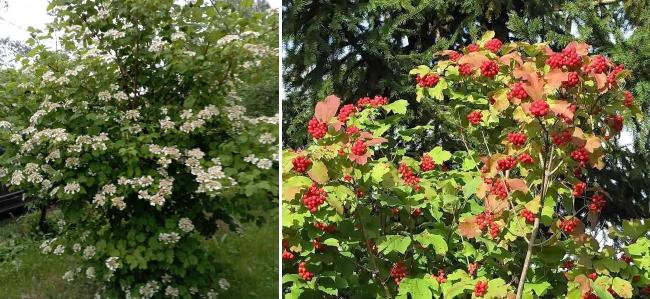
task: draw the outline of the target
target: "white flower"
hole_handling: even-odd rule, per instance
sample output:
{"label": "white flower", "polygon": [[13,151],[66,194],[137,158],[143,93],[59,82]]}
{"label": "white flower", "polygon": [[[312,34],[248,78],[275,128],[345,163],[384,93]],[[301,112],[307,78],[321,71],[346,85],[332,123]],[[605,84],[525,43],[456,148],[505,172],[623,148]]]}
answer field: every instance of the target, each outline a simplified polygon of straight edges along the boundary
{"label": "white flower", "polygon": [[150,298],[154,296],[159,290],[160,287],[156,281],[150,281],[140,288],[139,293],[145,298]]}
{"label": "white flower", "polygon": [[75,157],[70,157],[66,159],[65,164],[66,167],[71,169],[75,169],[79,167],[80,162],[79,158]]}
{"label": "white flower", "polygon": [[66,248],[62,245],[59,245],[54,249],[53,254],[58,255],[62,255],[64,253],[65,249]]}
{"label": "white flower", "polygon": [[63,279],[69,282],[74,280],[74,272],[72,271],[67,271],[62,278]]}
{"label": "white flower", "polygon": [[126,204],[124,201],[124,197],[115,197],[111,199],[111,201],[112,205],[120,210],[124,210],[126,208]]}
{"label": "white flower", "polygon": [[[91,245],[89,246],[88,246],[84,249],[83,254],[84,259],[89,260],[87,259],[91,259],[95,255],[96,251],[95,247]],[[107,262],[108,264],[108,259]]]}
{"label": "white flower", "polygon": [[194,295],[198,293],[199,292],[198,288],[193,286],[194,287],[190,287],[189,291],[191,295]]}
{"label": "white flower", "polygon": [[12,124],[6,121],[0,121],[0,128],[4,129],[8,129],[12,127]]}
{"label": "white flower", "polygon": [[176,32],[172,33],[171,37],[170,37],[172,41],[183,40],[187,39],[186,38],[186,34],[183,32]]}
{"label": "white flower", "polygon": [[182,231],[187,233],[192,231],[193,229],[194,231],[194,226],[192,222],[189,218],[184,218],[186,217],[179,219],[179,225],[178,223],[179,228]]}
{"label": "white flower", "polygon": [[225,278],[221,278],[218,282],[220,287],[224,290],[226,290],[230,288],[230,284]]}
{"label": "white flower", "polygon": [[217,45],[224,45],[229,43],[240,39],[238,35],[227,35],[221,38],[217,41]]}
{"label": "white flower", "polygon": [[269,159],[263,158],[258,161],[256,165],[261,169],[269,169],[272,167],[273,163],[273,161]]}
{"label": "white flower", "polygon": [[64,193],[69,194],[74,194],[79,192],[80,190],[80,186],[79,184],[75,182],[73,182],[66,184],[64,187]]}
{"label": "white flower", "polygon": [[110,257],[106,260],[105,264],[109,271],[115,271],[120,266],[119,263],[119,257]]}
{"label": "white flower", "polygon": [[180,235],[179,234],[175,232],[170,232],[172,233],[160,233],[158,238],[159,240],[160,241],[168,245],[177,243],[180,239]]}
{"label": "white flower", "polygon": [[266,134],[262,134],[259,139],[259,142],[263,144],[269,144],[274,143],[276,139],[275,138],[272,133],[264,133]]}
{"label": "white flower", "polygon": [[95,277],[95,268],[93,267],[88,267],[86,271],[86,277],[89,279],[94,279]]}
{"label": "white flower", "polygon": [[258,162],[260,160],[253,154],[251,154],[244,158],[244,161],[250,163],[254,164]]}
{"label": "white flower", "polygon": [[15,170],[11,178],[10,183],[12,185],[20,185],[24,179],[24,176],[21,170]]}
{"label": "white flower", "polygon": [[111,95],[109,91],[102,91],[98,93],[98,97],[100,101],[109,101],[111,99]]}
{"label": "white flower", "polygon": [[167,43],[159,38],[157,38],[153,40],[148,48],[149,51],[152,52],[157,53],[162,51]]}
{"label": "white flower", "polygon": [[81,244],[77,243],[75,243],[72,248],[74,249],[72,250],[76,253],[80,251],[81,249]]}
{"label": "white flower", "polygon": [[167,284],[171,282],[172,276],[168,274],[163,274],[165,275],[161,276],[161,280],[163,284]]}
{"label": "white flower", "polygon": [[167,296],[174,297],[178,297],[179,295],[179,291],[178,289],[171,286],[167,286],[165,290],[165,295]]}

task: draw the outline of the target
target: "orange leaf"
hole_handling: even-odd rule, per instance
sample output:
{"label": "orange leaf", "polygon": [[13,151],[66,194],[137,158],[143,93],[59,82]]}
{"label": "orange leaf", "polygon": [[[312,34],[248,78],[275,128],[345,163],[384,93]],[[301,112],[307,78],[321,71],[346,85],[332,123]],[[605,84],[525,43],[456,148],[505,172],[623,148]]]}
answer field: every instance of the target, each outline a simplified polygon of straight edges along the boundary
{"label": "orange leaf", "polygon": [[594,150],[600,147],[601,147],[601,141],[599,137],[595,136],[591,136],[586,138],[585,148],[588,152],[593,153],[594,153]]}
{"label": "orange leaf", "polygon": [[574,278],[574,281],[580,286],[581,294],[583,295],[591,291],[592,287],[592,281],[588,277],[583,274],[580,274]]}
{"label": "orange leaf", "polygon": [[473,52],[465,55],[460,58],[458,62],[460,64],[468,63],[469,64],[473,67],[475,68],[479,68],[482,64],[484,62],[489,60],[485,54],[478,52]]}
{"label": "orange leaf", "polygon": [[368,147],[369,146],[380,144],[389,141],[385,138],[381,137],[377,138],[375,138],[365,141],[365,143]]}
{"label": "orange leaf", "polygon": [[464,219],[459,223],[458,227],[458,231],[460,235],[470,238],[474,238],[480,234],[481,232],[480,228],[476,222],[476,218],[474,217],[468,217]]}
{"label": "orange leaf", "polygon": [[523,65],[523,61],[520,54],[517,52],[511,52],[500,57],[499,60],[502,64],[509,65],[510,65],[510,63],[513,59],[517,64],[518,65]]}
{"label": "orange leaf", "polygon": [[544,82],[535,71],[531,73],[525,73],[522,77],[529,83],[523,86],[524,89],[529,95],[533,100],[538,100],[543,98],[544,90]]}
{"label": "orange leaf", "polygon": [[485,210],[489,211],[495,214],[499,214],[508,208],[508,201],[503,199],[498,199],[495,195],[491,194],[485,199],[484,204]]}
{"label": "orange leaf", "polygon": [[565,72],[559,69],[553,69],[548,73],[546,74],[547,86],[553,90],[553,91],[563,85],[561,83],[568,80],[568,72]]}
{"label": "orange leaf", "polygon": [[573,119],[574,115],[574,112],[570,109],[571,103],[568,102],[563,100],[557,100],[550,104],[550,109],[558,116],[562,116],[571,119]]}
{"label": "orange leaf", "polygon": [[337,111],[340,104],[340,101],[338,97],[334,95],[330,95],[320,102],[316,104],[315,111],[315,117],[321,122],[328,123],[331,118],[335,116]]}
{"label": "orange leaf", "polygon": [[605,73],[601,73],[599,74],[593,74],[594,77],[596,82],[597,89],[599,90],[600,94],[602,94],[607,91],[607,77]]}
{"label": "orange leaf", "polygon": [[367,152],[363,155],[359,156],[352,153],[349,154],[349,159],[359,165],[364,165],[367,163],[368,159],[370,156],[371,155],[370,152]]}
{"label": "orange leaf", "polygon": [[526,193],[528,192],[528,188],[525,181],[522,179],[508,179],[507,178],[506,183],[510,190],[519,191]]}
{"label": "orange leaf", "polygon": [[590,46],[587,44],[583,42],[579,42],[573,41],[566,45],[567,48],[571,48],[572,47],[576,49],[576,53],[581,56],[583,56],[588,55]]}

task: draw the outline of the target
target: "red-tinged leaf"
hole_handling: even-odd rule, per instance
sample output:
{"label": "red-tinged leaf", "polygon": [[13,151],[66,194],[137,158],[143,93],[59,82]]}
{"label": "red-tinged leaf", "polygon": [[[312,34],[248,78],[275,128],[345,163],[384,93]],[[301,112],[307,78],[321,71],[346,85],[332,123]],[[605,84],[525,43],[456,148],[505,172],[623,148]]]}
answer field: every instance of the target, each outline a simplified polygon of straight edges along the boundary
{"label": "red-tinged leaf", "polygon": [[567,81],[568,79],[568,72],[565,72],[559,69],[554,69],[547,73],[546,76],[547,86],[553,91],[557,89],[562,86],[562,82]]}
{"label": "red-tinged leaf", "polygon": [[593,74],[596,83],[597,89],[598,89],[600,94],[602,94],[606,92],[608,88],[607,80],[607,76],[605,73],[602,73],[598,74]]}
{"label": "red-tinged leaf", "polygon": [[483,184],[480,184],[477,190],[476,195],[479,199],[483,199],[486,197],[487,193],[490,188],[490,185],[486,183],[481,183]]}
{"label": "red-tinged leaf", "polygon": [[484,201],[484,207],[486,211],[489,211],[495,214],[499,214],[504,211],[508,209],[508,201],[506,200],[497,198],[495,195],[491,194],[487,196],[487,197]]}
{"label": "red-tinged leaf", "polygon": [[385,138],[381,137],[377,138],[375,138],[365,141],[365,143],[367,146],[371,146],[383,143],[389,141]]}
{"label": "red-tinged leaf", "polygon": [[440,55],[441,56],[448,56],[452,54],[453,53],[457,53],[457,51],[449,50],[445,50],[441,51],[434,53],[434,56]]}
{"label": "red-tinged leaf", "polygon": [[510,63],[513,59],[516,63],[516,65],[523,65],[523,61],[520,54],[517,52],[511,52],[500,57],[499,60],[502,64],[509,65],[510,65]]}
{"label": "red-tinged leaf", "polygon": [[581,56],[585,56],[589,54],[589,50],[590,46],[587,44],[583,42],[579,42],[573,41],[568,44],[567,43],[567,48],[568,48],[572,47],[576,49],[576,53]]}
{"label": "red-tinged leaf", "polygon": [[481,231],[479,226],[476,222],[476,218],[474,217],[467,217],[460,221],[459,225],[458,226],[458,230],[459,234],[468,238],[474,238],[480,235]]}
{"label": "red-tinged leaf", "polygon": [[591,291],[592,287],[592,281],[588,277],[583,274],[580,274],[574,278],[574,282],[575,282],[579,285],[581,292],[582,296],[583,295]]}
{"label": "red-tinged leaf", "polygon": [[320,102],[316,104],[315,111],[315,116],[319,121],[323,122],[328,123],[331,118],[335,116],[337,111],[340,104],[340,101],[338,97],[334,95],[330,95]]}
{"label": "red-tinged leaf", "polygon": [[473,52],[465,55],[460,58],[458,62],[460,64],[465,64],[465,63],[469,64],[473,67],[476,68],[480,68],[483,62],[487,61],[490,59],[484,54],[480,52]]}
{"label": "red-tinged leaf", "polygon": [[584,148],[590,153],[594,153],[595,150],[601,147],[601,139],[598,137],[594,135],[587,137]]}
{"label": "red-tinged leaf", "polygon": [[374,137],[375,136],[371,133],[366,131],[363,131],[359,133],[360,138],[365,140],[369,139],[373,139]]}
{"label": "red-tinged leaf", "polygon": [[542,53],[546,54],[547,55],[551,55],[555,52],[546,44],[537,44]]}
{"label": "red-tinged leaf", "polygon": [[597,213],[593,211],[589,211],[587,215],[587,220],[589,221],[591,229],[596,229],[599,219],[599,213]]}
{"label": "red-tinged leaf", "polygon": [[364,165],[368,162],[368,158],[371,156],[370,152],[367,152],[363,155],[359,156],[352,153],[349,154],[349,159],[359,165]]}
{"label": "red-tinged leaf", "polygon": [[528,188],[525,181],[522,179],[508,179],[507,178],[506,183],[509,189],[515,191],[520,191],[526,193],[528,192]]}
{"label": "red-tinged leaf", "polygon": [[340,131],[344,124],[344,123],[335,118],[332,118],[335,120],[331,122],[331,126],[333,127],[336,132]]}
{"label": "red-tinged leaf", "polygon": [[563,100],[557,100],[550,104],[550,108],[554,113],[555,115],[564,117],[569,119],[573,119],[574,115],[574,112],[570,109],[571,103],[568,102]]}
{"label": "red-tinged leaf", "polygon": [[544,83],[543,81],[536,72],[524,74],[522,78],[529,83],[523,86],[524,89],[534,101],[535,100],[543,99],[544,91]]}
{"label": "red-tinged leaf", "polygon": [[535,73],[536,71],[535,65],[532,63],[528,62],[526,63],[525,63],[519,67],[514,69],[513,72],[514,77],[518,79],[523,79],[532,73]]}

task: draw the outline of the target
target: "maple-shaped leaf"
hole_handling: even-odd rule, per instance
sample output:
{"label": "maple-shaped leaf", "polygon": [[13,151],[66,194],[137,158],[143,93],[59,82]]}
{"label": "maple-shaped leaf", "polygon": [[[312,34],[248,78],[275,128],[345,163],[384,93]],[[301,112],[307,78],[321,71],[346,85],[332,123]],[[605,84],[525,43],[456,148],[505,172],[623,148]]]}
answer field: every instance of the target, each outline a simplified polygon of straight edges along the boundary
{"label": "maple-shaped leaf", "polygon": [[310,169],[307,173],[310,178],[314,181],[320,184],[326,184],[329,180],[328,170],[326,166],[323,162],[319,161],[314,161]]}
{"label": "maple-shaped leaf", "polygon": [[552,55],[554,52],[552,48],[546,43],[539,43],[535,44],[541,52],[547,55]]}
{"label": "maple-shaped leaf", "polygon": [[560,116],[564,118],[572,119],[574,118],[574,114],[573,110],[570,109],[571,105],[572,104],[568,102],[563,100],[556,100],[549,104],[551,111],[553,111],[555,115]]}
{"label": "maple-shaped leaf", "polygon": [[607,75],[605,73],[602,73],[598,74],[592,74],[595,80],[596,86],[600,94],[601,94],[605,93],[608,89]]}
{"label": "maple-shaped leaf", "polygon": [[350,153],[349,155],[349,159],[359,165],[365,165],[368,161],[368,159],[371,155],[372,154],[368,151],[362,155],[355,155],[354,153]]}
{"label": "maple-shaped leaf", "polygon": [[328,123],[331,118],[335,116],[337,111],[340,104],[340,99],[334,95],[330,95],[320,102],[316,104],[315,111],[315,117],[321,122]]}
{"label": "maple-shaped leaf", "polygon": [[[508,100],[507,95],[508,89],[500,89],[491,96],[494,100],[494,102],[493,107],[499,112],[505,111],[510,105],[510,101]],[[517,98],[513,98],[518,100],[520,100]]]}
{"label": "maple-shaped leaf", "polygon": [[522,79],[528,82],[523,87],[524,89],[532,99],[533,101],[543,99],[544,91],[544,82],[542,78],[535,72],[530,72],[522,74]]}
{"label": "maple-shaped leaf", "polygon": [[520,191],[526,193],[528,192],[528,188],[526,184],[526,181],[522,179],[508,179],[507,178],[506,183],[509,189],[515,191]]}
{"label": "maple-shaped leaf", "polygon": [[580,274],[574,278],[574,282],[576,282],[579,286],[582,295],[583,295],[590,292],[592,288],[592,280],[583,274]]}
{"label": "maple-shaped leaf", "polygon": [[601,140],[598,136],[592,135],[591,135],[586,138],[586,141],[584,147],[590,153],[594,153],[595,150],[601,147]]}
{"label": "maple-shaped leaf", "polygon": [[554,91],[563,85],[561,83],[568,80],[568,72],[563,71],[560,69],[554,69],[545,75],[549,91]]}
{"label": "maple-shaped leaf", "polygon": [[503,199],[497,198],[496,195],[491,194],[487,196],[487,197],[484,201],[484,207],[486,211],[490,211],[494,214],[499,214],[504,211],[508,209],[508,201]]}
{"label": "maple-shaped leaf", "polygon": [[490,185],[484,182],[481,184],[480,184],[476,192],[476,196],[480,199],[484,199],[487,194],[488,190],[490,189]]}
{"label": "maple-shaped leaf", "polygon": [[572,138],[571,142],[577,147],[582,147],[585,145],[585,141],[586,142],[584,133],[582,129],[578,127],[575,127],[572,133]]}
{"label": "maple-shaped leaf", "polygon": [[464,64],[466,63],[470,65],[475,68],[480,68],[483,63],[483,62],[491,60],[486,56],[486,55],[480,52],[471,52],[461,57],[458,61],[459,64]]}
{"label": "maple-shaped leaf", "polygon": [[512,52],[499,57],[499,62],[506,65],[510,65],[510,61],[515,61],[517,66],[523,65],[523,61],[519,52]]}
{"label": "maple-shaped leaf", "polygon": [[382,137],[377,137],[379,138],[373,138],[365,141],[365,143],[367,146],[371,146],[383,143],[388,141],[387,139]]}
{"label": "maple-shaped leaf", "polygon": [[567,44],[566,48],[575,48],[577,54],[581,56],[585,56],[589,54],[589,50],[590,46],[587,44],[583,42],[579,42],[573,41],[568,44]]}
{"label": "maple-shaped leaf", "polygon": [[476,222],[476,218],[474,217],[466,217],[459,222],[458,228],[458,232],[459,234],[468,238],[474,238],[480,235],[481,231],[479,226]]}
{"label": "maple-shaped leaf", "polygon": [[435,53],[434,52],[434,56],[448,56],[452,54],[453,53],[458,53],[457,51],[451,50],[441,50],[443,51],[439,51]]}

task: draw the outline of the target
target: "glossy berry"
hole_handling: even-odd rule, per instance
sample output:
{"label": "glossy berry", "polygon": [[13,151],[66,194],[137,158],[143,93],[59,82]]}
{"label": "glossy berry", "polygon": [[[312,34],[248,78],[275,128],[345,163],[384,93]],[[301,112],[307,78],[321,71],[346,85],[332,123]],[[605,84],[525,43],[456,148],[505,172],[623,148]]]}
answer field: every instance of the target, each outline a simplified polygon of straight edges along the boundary
{"label": "glossy berry", "polygon": [[574,197],[578,197],[583,195],[586,189],[587,185],[585,182],[577,182],[573,187],[573,188],[572,192]]}
{"label": "glossy berry", "polygon": [[355,190],[355,194],[357,198],[361,198],[365,196],[365,192],[363,188],[360,187]]}
{"label": "glossy berry", "polygon": [[490,212],[485,212],[478,214],[476,217],[476,222],[479,227],[482,231],[485,231],[490,225],[494,221],[493,214]]}
{"label": "glossy berry", "polygon": [[320,122],[317,118],[313,118],[309,121],[308,126],[308,131],[312,136],[315,139],[320,139],[324,137],[326,135],[327,131],[327,124],[323,122]]}
{"label": "glossy berry", "polygon": [[347,121],[351,115],[353,115],[356,110],[356,107],[352,104],[347,104],[343,106],[342,106],[337,117],[339,121],[343,122],[343,123],[347,122]]}
{"label": "glossy berry", "polygon": [[498,39],[494,38],[485,43],[484,47],[489,50],[493,53],[497,53],[499,51],[503,43]]}
{"label": "glossy berry", "polygon": [[530,154],[526,153],[522,153],[517,158],[520,163],[526,165],[530,165],[534,163],[534,160]]}
{"label": "glossy berry", "polygon": [[479,45],[475,44],[471,44],[466,47],[468,53],[469,52],[475,52],[479,50],[480,49]]}
{"label": "glossy berry", "polygon": [[507,96],[509,100],[513,100],[511,99],[516,98],[522,100],[526,99],[530,95],[525,91],[524,87],[524,83],[520,82],[518,82],[511,85],[510,86],[510,90]]}
{"label": "glossy berry", "polygon": [[575,47],[568,47],[564,49],[563,49],[562,53],[563,59],[562,64],[570,68],[575,68],[580,66],[581,64],[581,60],[579,56],[577,54]]}
{"label": "glossy berry", "polygon": [[293,260],[294,256],[295,255],[291,252],[285,249],[284,251],[283,249],[282,258],[283,260],[288,261]]}
{"label": "glossy berry", "polygon": [[474,295],[477,297],[483,297],[486,293],[488,289],[488,283],[485,281],[478,281],[475,285],[474,291]]}
{"label": "glossy berry", "polygon": [[350,136],[358,133],[359,131],[359,129],[355,126],[350,126],[346,128],[346,134],[350,135]]}
{"label": "glossy berry", "polygon": [[392,216],[396,217],[397,215],[398,217],[400,209],[396,207],[392,208],[391,207],[391,212]]}
{"label": "glossy berry", "polygon": [[398,171],[406,184],[412,187],[417,191],[419,191],[421,187],[419,185],[420,179],[416,176],[411,168],[403,162],[399,165]]}
{"label": "glossy berry", "polygon": [[632,264],[633,262],[633,258],[631,256],[627,255],[623,255],[620,257],[620,261],[621,260],[626,263],[628,264]]}
{"label": "glossy berry", "polygon": [[497,166],[498,170],[502,170],[504,171],[509,170],[516,166],[517,162],[517,160],[511,156],[507,156],[497,161]]}
{"label": "glossy berry", "polygon": [[494,239],[498,237],[501,231],[501,227],[496,223],[492,222],[494,223],[491,223],[489,229],[489,233],[491,238]]}
{"label": "glossy berry", "polygon": [[312,242],[314,249],[314,250],[318,251],[322,251],[324,248],[324,246],[321,242],[319,238],[315,238]]}
{"label": "glossy berry", "polygon": [[617,83],[617,75],[624,70],[624,66],[622,65],[619,65],[615,66],[609,74],[608,73],[607,80],[608,84],[613,85]]}
{"label": "glossy berry", "polygon": [[321,222],[317,222],[313,224],[315,225],[314,226],[320,230],[327,233],[332,233],[336,232],[336,226],[334,225],[326,224]]}
{"label": "glossy berry", "polygon": [[406,277],[406,269],[402,261],[399,261],[393,265],[390,271],[390,276],[394,279],[395,283],[399,285],[402,279]]}
{"label": "glossy berry", "polygon": [[533,116],[538,117],[542,117],[546,116],[549,110],[549,106],[547,102],[544,100],[540,99],[540,100],[533,101],[530,106],[530,112]]}
{"label": "glossy berry", "polygon": [[551,69],[555,69],[560,68],[564,65],[564,55],[561,54],[563,53],[552,53],[547,59],[545,63],[551,67]]}
{"label": "glossy berry", "polygon": [[578,73],[576,72],[569,72],[568,75],[567,80],[562,82],[562,84],[563,86],[568,88],[573,87],[579,84],[580,82],[580,78]]}
{"label": "glossy berry", "polygon": [[432,158],[428,155],[427,156],[426,154],[421,157],[420,166],[421,171],[425,172],[430,171],[434,169],[436,165]]}
{"label": "glossy berry", "polygon": [[618,114],[613,114],[615,115],[611,115],[608,117],[608,121],[609,125],[614,131],[619,132],[622,130],[623,126],[624,118],[622,115]]}
{"label": "glossy berry", "polygon": [[561,146],[571,141],[572,139],[572,133],[568,130],[564,130],[566,131],[563,131],[552,134],[551,138],[553,143],[557,146]]}
{"label": "glossy berry", "polygon": [[507,136],[508,141],[514,145],[515,146],[519,147],[525,144],[527,140],[527,136],[523,133],[517,132],[509,132]]}
{"label": "glossy berry", "polygon": [[322,188],[318,188],[317,184],[313,183],[308,189],[303,196],[303,202],[310,212],[314,213],[318,210],[319,206],[323,204],[326,200],[327,194]]}
{"label": "glossy berry", "polygon": [[455,62],[459,60],[462,56],[463,55],[456,51],[451,51],[449,54],[449,58],[450,60]]}
{"label": "glossy berry", "polygon": [[568,260],[563,262],[563,269],[564,267],[567,271],[573,269],[575,265],[575,264],[572,260]]}
{"label": "glossy berry", "polygon": [[580,221],[576,218],[571,218],[567,219],[563,219],[560,224],[560,229],[561,229],[566,233],[572,233],[579,222]]}
{"label": "glossy berry", "polygon": [[634,99],[632,93],[628,90],[626,90],[624,94],[624,105],[629,108],[630,107],[633,105]]}
{"label": "glossy berry", "polygon": [[439,283],[444,283],[447,281],[446,276],[445,270],[439,269],[437,275],[433,274],[432,275],[433,278]]}
{"label": "glossy berry", "polygon": [[416,80],[418,86],[425,88],[429,88],[433,87],[438,83],[439,79],[440,79],[438,75],[431,73],[433,74],[427,74],[423,76],[417,75]]}
{"label": "glossy berry", "polygon": [[589,162],[589,154],[587,150],[583,147],[582,147],[571,152],[571,157],[573,160],[582,164],[587,162],[588,160]]}
{"label": "glossy berry", "polygon": [[507,188],[505,184],[502,180],[495,180],[492,184],[490,188],[490,193],[494,195],[498,198],[501,199],[505,199],[507,196]]}
{"label": "glossy berry", "polygon": [[367,147],[364,141],[362,140],[357,140],[353,145],[351,148],[351,151],[354,155],[361,156],[365,154],[367,150]]}
{"label": "glossy berry", "polygon": [[520,213],[521,216],[529,223],[533,223],[536,217],[535,216],[531,211],[527,209],[523,209]]}
{"label": "glossy berry", "polygon": [[468,121],[473,125],[477,125],[481,123],[482,119],[482,112],[479,110],[475,110],[468,114],[467,117]]}
{"label": "glossy berry", "polygon": [[595,272],[590,272],[587,276],[592,280],[596,280],[598,276],[599,275]]}
{"label": "glossy berry", "polygon": [[299,156],[292,159],[293,170],[294,170],[299,173],[305,173],[310,166],[311,166],[312,162],[310,159],[304,156]]}
{"label": "glossy berry", "polygon": [[378,96],[373,97],[375,98],[366,97],[360,98],[357,102],[357,107],[362,108],[368,106],[375,108],[379,107],[388,103],[388,99],[386,97]]}
{"label": "glossy berry", "polygon": [[499,67],[495,61],[489,60],[483,62],[480,68],[482,77],[483,76],[492,79],[496,76],[499,70]]}
{"label": "glossy berry", "polygon": [[422,214],[422,212],[420,208],[417,208],[412,211],[411,215],[413,218],[417,218],[421,216]]}
{"label": "glossy berry", "polygon": [[594,57],[589,65],[590,70],[597,74],[600,74],[606,71],[608,65],[608,61],[607,60],[604,56],[600,55]]}
{"label": "glossy berry", "polygon": [[301,278],[306,281],[311,281],[313,278],[314,274],[308,271],[306,262],[300,262],[298,265],[298,273]]}
{"label": "glossy berry", "polygon": [[462,76],[468,76],[472,75],[474,71],[473,67],[469,64],[468,63],[464,63],[459,66],[459,74]]}
{"label": "glossy berry", "polygon": [[600,213],[605,206],[606,202],[605,199],[605,195],[601,193],[594,193],[596,194],[592,195],[591,202],[588,206],[588,207],[591,212]]}

